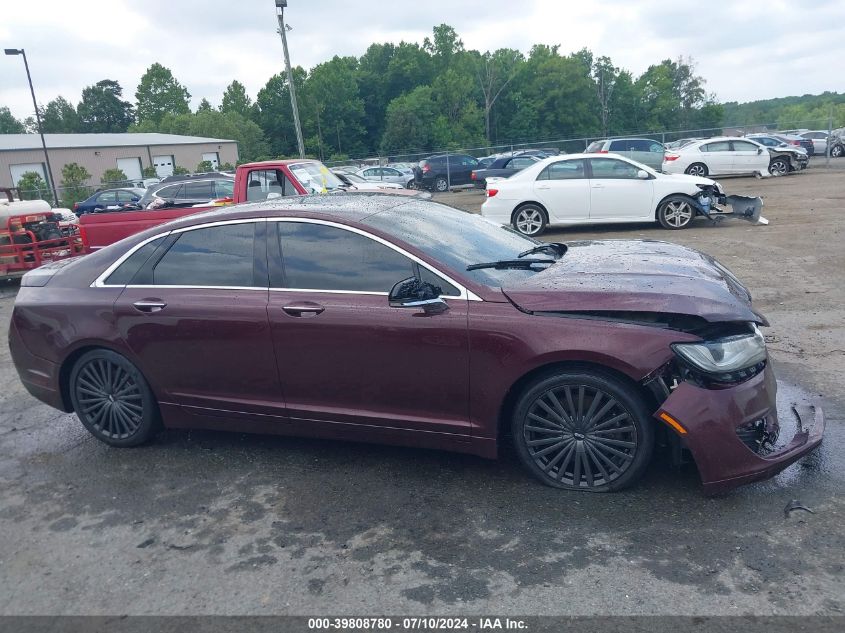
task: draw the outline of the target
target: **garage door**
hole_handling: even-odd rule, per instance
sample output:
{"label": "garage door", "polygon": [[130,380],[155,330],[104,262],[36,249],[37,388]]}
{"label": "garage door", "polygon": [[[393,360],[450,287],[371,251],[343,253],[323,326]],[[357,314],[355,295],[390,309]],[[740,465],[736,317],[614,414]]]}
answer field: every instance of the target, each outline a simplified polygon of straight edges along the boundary
{"label": "garage door", "polygon": [[143,176],[142,174],[141,161],[140,157],[134,157],[130,158],[117,158],[117,168],[121,170],[126,176],[128,180],[142,180]]}
{"label": "garage door", "polygon": [[157,176],[161,178],[168,176],[173,175],[174,160],[172,155],[168,155],[164,156],[153,156],[153,164],[156,170]]}
{"label": "garage door", "polygon": [[13,184],[16,186],[24,173],[33,172],[40,174],[43,179],[49,184],[46,177],[46,171],[43,163],[34,163],[30,164],[18,164],[10,165],[10,170]]}
{"label": "garage door", "polygon": [[213,152],[209,153],[202,153],[202,160],[211,162],[213,170],[216,170],[219,166],[219,157],[217,152]]}

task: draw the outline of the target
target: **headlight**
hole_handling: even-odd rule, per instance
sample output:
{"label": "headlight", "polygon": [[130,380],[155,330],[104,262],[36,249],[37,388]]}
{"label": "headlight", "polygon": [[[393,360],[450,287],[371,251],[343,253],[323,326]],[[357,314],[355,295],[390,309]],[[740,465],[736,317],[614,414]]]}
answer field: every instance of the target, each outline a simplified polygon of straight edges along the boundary
{"label": "headlight", "polygon": [[709,378],[721,382],[733,382],[750,377],[759,371],[758,367],[766,361],[767,355],[764,337],[756,326],[752,324],[753,331],[749,333],[695,343],[678,343],[671,346],[676,354],[694,368],[707,374]]}

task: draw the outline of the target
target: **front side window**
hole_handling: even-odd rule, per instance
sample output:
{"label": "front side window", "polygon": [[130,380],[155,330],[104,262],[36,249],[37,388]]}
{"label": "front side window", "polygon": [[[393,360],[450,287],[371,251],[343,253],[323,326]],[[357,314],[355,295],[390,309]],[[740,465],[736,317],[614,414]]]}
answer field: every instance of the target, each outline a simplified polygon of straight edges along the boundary
{"label": "front side window", "polygon": [[649,146],[647,151],[654,153],[663,153],[665,150],[664,146],[660,143],[655,142],[651,142]]}
{"label": "front side window", "polygon": [[109,191],[102,193],[97,199],[98,204],[114,204],[116,201],[116,193],[113,191]]}
{"label": "front side window", "polygon": [[180,183],[175,185],[170,185],[159,190],[154,194],[158,197],[167,200],[174,200],[177,196],[182,186]]}
{"label": "front side window", "polygon": [[755,152],[759,149],[757,145],[744,141],[733,141],[733,147],[734,151]]}
{"label": "front side window", "polygon": [[[399,281],[414,276],[414,262],[396,251],[368,237],[338,227],[302,222],[277,222],[276,227],[283,262],[284,278],[281,282],[282,287],[294,289],[329,290],[339,290],[365,292],[388,292]],[[280,285],[274,280],[273,286]]]}
{"label": "front side window", "polygon": [[207,181],[186,182],[179,195],[179,199],[192,200],[210,200],[214,198],[214,191],[213,182],[206,180]]}
{"label": "front side window", "polygon": [[183,286],[254,287],[254,242],[255,224],[251,222],[202,228],[183,232],[153,268],[153,284],[163,286],[176,285]]}
{"label": "front side window", "polygon": [[626,162],[609,158],[597,158],[590,159],[590,163],[593,179],[636,179],[639,171],[638,167]]}

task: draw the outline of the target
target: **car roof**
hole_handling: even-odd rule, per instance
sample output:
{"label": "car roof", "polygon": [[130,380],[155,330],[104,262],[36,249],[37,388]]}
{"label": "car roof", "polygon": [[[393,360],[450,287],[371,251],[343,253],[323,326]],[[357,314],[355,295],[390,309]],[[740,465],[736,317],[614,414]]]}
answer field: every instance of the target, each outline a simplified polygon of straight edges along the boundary
{"label": "car roof", "polygon": [[319,160],[304,158],[295,158],[293,159],[283,159],[263,161],[242,164],[238,167],[246,168],[267,167],[301,163],[313,163],[322,164]]}
{"label": "car roof", "polygon": [[378,191],[359,191],[287,197],[223,207],[194,214],[175,220],[167,225],[171,229],[200,224],[258,217],[276,217],[297,216],[318,217],[322,219],[341,222],[358,222],[372,215],[421,199],[416,197],[386,193]]}

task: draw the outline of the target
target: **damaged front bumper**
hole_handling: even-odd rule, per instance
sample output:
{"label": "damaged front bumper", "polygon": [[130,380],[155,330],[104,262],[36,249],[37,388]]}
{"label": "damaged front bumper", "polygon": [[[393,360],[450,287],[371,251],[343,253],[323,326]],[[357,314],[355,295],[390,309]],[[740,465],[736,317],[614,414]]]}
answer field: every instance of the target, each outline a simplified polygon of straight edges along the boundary
{"label": "damaged front bumper", "polygon": [[655,414],[655,418],[665,422],[664,413],[680,424],[682,430],[676,429],[683,446],[690,451],[698,469],[706,494],[717,494],[747,483],[770,478],[813,450],[821,443],[824,430],[824,417],[820,407],[804,407],[800,412],[793,408],[797,422],[797,430],[790,441],[780,446],[773,446],[781,430],[777,415],[776,398],[777,383],[770,363],[761,373],[740,384],[723,388],[705,388],[687,381],[680,383],[670,394]]}

